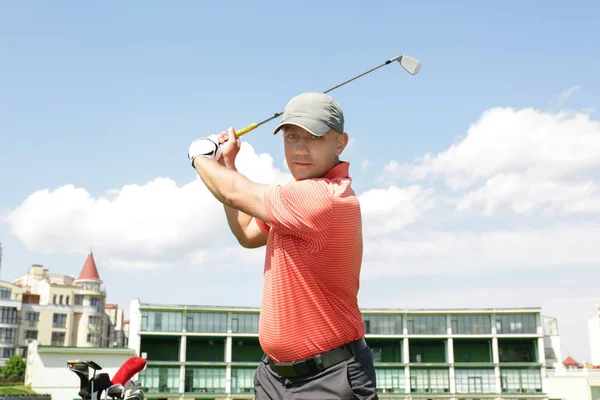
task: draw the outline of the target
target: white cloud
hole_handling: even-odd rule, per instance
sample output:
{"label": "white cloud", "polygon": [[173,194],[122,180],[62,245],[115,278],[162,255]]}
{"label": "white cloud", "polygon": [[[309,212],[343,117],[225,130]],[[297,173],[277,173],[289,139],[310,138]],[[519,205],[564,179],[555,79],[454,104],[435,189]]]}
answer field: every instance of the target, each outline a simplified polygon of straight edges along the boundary
{"label": "white cloud", "polygon": [[[592,223],[600,208],[600,186],[593,176],[600,172],[600,124],[581,114],[546,114],[533,110],[492,109],[470,128],[467,137],[435,156],[427,155],[414,165],[403,165],[395,160],[384,169],[388,178],[398,178],[399,171],[410,178],[423,180],[420,185],[401,187],[392,185],[359,193],[364,220],[365,250],[365,277],[392,275],[450,273],[462,274],[485,270],[511,270],[566,265],[597,266],[600,253],[595,246],[600,235],[600,227]],[[211,266],[228,260],[224,253],[235,248],[236,259],[255,265],[262,262],[264,250],[249,252],[236,246],[226,224],[222,207],[198,180],[179,187],[169,178],[159,178],[144,185],[129,185],[100,197],[93,197],[84,189],[66,185],[53,191],[43,190],[34,193],[8,215],[7,219],[16,235],[30,250],[47,252],[83,251],[91,246],[103,253],[106,265],[119,268],[154,268],[176,262]],[[264,182],[285,182],[291,177],[274,166],[271,156],[257,153],[245,142],[237,166],[252,179]],[[492,216],[503,209],[512,211],[512,218],[471,222],[472,210]],[[426,186],[426,177],[444,177],[452,190],[442,198],[439,190]],[[538,213],[541,218],[533,225],[526,225],[519,218]],[[583,213],[587,219],[586,225],[569,218]],[[447,205],[454,206],[454,213],[447,213]],[[547,217],[562,216],[561,222]]]}
{"label": "white cloud", "polygon": [[363,276],[373,278],[397,275],[432,275],[439,274],[460,275],[490,271],[505,271],[509,273],[520,270],[533,269],[542,270],[553,267],[564,267],[599,268],[600,248],[597,241],[600,236],[600,224],[565,224],[534,228],[509,228],[479,232],[467,230],[453,231],[427,231],[420,233],[413,231],[407,231],[402,234],[383,238],[366,239],[365,250],[365,257],[368,261]]}
{"label": "white cloud", "polygon": [[413,186],[405,188],[400,188],[392,186],[386,189],[374,189],[366,191],[359,196],[364,221],[363,226],[363,231],[365,236],[371,236],[388,235],[392,233],[401,231],[408,225],[417,221],[421,216],[424,211],[429,210],[434,207],[433,194],[433,189],[426,190],[419,186]]}
{"label": "white cloud", "polygon": [[599,211],[597,176],[600,172],[600,122],[590,119],[589,114],[561,112],[552,114],[530,109],[494,108],[484,113],[480,119],[468,129],[466,137],[436,155],[427,154],[415,164],[402,164],[396,161],[388,162],[379,181],[394,182],[399,179],[420,180],[443,178],[448,188],[463,195],[455,202],[460,211],[474,207],[481,208],[483,215],[489,215],[504,206],[519,214],[535,212],[547,213],[590,213]]}
{"label": "white cloud", "polygon": [[600,122],[591,120],[587,114],[561,112],[556,114],[550,114],[531,109],[494,108],[484,113],[478,122],[471,125],[465,138],[437,155],[426,154],[417,165],[401,165],[395,162],[390,163],[386,170],[397,173],[393,177],[407,176],[411,179],[419,180],[428,177],[443,176],[451,189],[457,190],[471,187],[480,181],[502,173],[519,172],[538,178],[569,178],[600,169]]}
{"label": "white cloud", "polygon": [[498,174],[489,179],[484,185],[479,188],[469,192],[457,201],[457,207],[459,211],[480,207],[484,215],[491,215],[504,206],[509,208],[513,212],[517,214],[531,214],[538,211],[546,215],[559,215],[581,213],[593,213],[600,212],[600,185],[595,181],[590,179],[574,183],[545,179],[536,180],[526,175],[512,174]]}
{"label": "white cloud", "polygon": [[[198,264],[205,260],[204,255],[213,248],[218,248],[232,238],[227,226],[222,205],[215,199],[190,167],[191,182],[180,187],[170,178],[158,178],[143,185],[128,185],[120,189],[108,191],[104,196],[94,197],[85,189],[68,184],[53,190],[40,190],[31,195],[5,217],[5,221],[11,225],[13,233],[31,250],[42,252],[80,252],[91,247],[104,255],[104,262],[111,267],[126,269],[135,268],[153,268],[184,260]],[[281,183],[290,180],[290,175],[272,167],[273,159],[267,155],[257,155],[249,144],[244,143],[238,157],[237,168],[252,180],[267,183]]]}

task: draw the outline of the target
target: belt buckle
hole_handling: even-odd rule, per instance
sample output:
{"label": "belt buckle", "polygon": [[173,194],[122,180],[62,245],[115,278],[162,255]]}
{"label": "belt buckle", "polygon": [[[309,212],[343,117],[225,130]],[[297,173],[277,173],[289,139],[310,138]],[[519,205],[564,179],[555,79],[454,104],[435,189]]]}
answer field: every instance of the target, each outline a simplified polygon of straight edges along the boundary
{"label": "belt buckle", "polygon": [[291,362],[287,361],[289,362],[284,362],[274,363],[273,365],[276,372],[280,375],[286,377],[292,377],[297,375],[297,372],[295,368],[295,362]]}

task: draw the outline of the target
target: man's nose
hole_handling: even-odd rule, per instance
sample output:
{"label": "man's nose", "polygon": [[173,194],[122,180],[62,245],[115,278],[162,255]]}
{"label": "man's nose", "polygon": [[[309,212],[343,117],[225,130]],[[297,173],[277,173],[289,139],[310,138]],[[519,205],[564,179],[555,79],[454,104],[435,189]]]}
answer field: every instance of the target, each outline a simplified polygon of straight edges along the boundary
{"label": "man's nose", "polygon": [[296,153],[302,155],[307,155],[308,153],[308,148],[306,144],[303,140],[299,140],[296,142],[295,151]]}

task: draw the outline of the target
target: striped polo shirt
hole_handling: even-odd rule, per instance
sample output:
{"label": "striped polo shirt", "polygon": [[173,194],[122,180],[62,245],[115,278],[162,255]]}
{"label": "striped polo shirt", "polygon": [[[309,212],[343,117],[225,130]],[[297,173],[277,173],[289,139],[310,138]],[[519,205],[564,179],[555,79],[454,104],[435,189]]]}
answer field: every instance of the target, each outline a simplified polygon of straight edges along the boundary
{"label": "striped polo shirt", "polygon": [[363,250],[361,210],[357,197],[352,189],[348,162],[341,162],[321,178],[296,181],[289,184],[272,186],[265,194],[264,198],[269,224],[257,219],[258,225],[268,236],[264,269],[264,278],[259,330],[260,345],[267,356],[278,362],[300,360],[331,349],[364,336],[364,326],[357,299]]}

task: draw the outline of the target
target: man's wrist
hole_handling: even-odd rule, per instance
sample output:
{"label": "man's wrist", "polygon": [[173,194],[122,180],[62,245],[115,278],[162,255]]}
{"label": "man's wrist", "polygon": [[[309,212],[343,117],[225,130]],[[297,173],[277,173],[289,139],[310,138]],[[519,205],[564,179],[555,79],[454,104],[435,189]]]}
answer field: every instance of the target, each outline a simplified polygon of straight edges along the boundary
{"label": "man's wrist", "polygon": [[[204,155],[197,155],[193,160],[193,167],[196,168],[200,166],[199,164],[205,160],[212,160],[216,162],[212,157]],[[201,161],[198,161],[199,160]]]}

